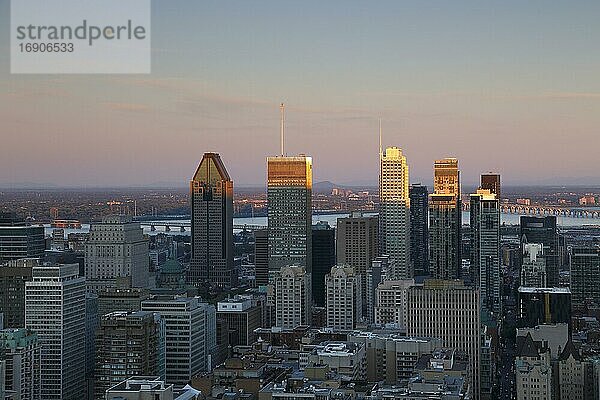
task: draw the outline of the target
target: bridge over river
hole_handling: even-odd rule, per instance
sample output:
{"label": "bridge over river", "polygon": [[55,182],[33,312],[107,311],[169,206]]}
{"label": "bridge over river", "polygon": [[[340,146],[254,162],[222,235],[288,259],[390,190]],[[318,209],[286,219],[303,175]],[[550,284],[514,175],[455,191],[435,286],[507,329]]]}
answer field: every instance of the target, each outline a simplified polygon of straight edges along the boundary
{"label": "bridge over river", "polygon": [[[578,208],[572,207],[567,207],[548,205],[532,205],[510,204],[501,204],[501,213],[508,214],[528,215],[537,216],[548,216],[553,215],[559,217],[585,218],[600,219],[600,208],[588,208],[582,207]],[[463,202],[463,211],[469,211],[471,203]]]}

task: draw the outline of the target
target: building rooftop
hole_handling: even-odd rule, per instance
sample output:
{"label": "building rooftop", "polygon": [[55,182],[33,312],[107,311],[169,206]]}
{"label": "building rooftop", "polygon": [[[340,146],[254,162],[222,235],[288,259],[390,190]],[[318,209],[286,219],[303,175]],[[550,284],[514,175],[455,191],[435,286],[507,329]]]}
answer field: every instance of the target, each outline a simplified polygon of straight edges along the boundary
{"label": "building rooftop", "polygon": [[561,287],[541,288],[533,287],[526,287],[522,286],[517,289],[521,293],[539,293],[562,294],[571,294],[571,292],[569,288]]}
{"label": "building rooftop", "polygon": [[539,354],[544,353],[546,349],[541,342],[534,341],[532,335],[528,332],[526,336],[518,336],[516,339],[516,344],[517,350],[515,354],[518,357],[530,357],[534,358],[539,356]]}
{"label": "building rooftop", "polygon": [[401,335],[397,333],[392,333],[382,332],[382,333],[366,331],[354,331],[348,335],[360,338],[378,338],[397,341],[400,342],[408,342],[427,343],[437,339],[421,337],[409,337]]}
{"label": "building rooftop", "polygon": [[108,391],[116,391],[120,392],[125,391],[137,392],[142,391],[151,391],[172,389],[173,385],[168,385],[157,376],[134,376],[127,379],[110,388]]}
{"label": "building rooftop", "polygon": [[11,349],[21,348],[29,346],[37,342],[38,341],[37,334],[30,330],[23,328],[8,328],[0,331],[0,348]]}
{"label": "building rooftop", "polygon": [[344,356],[355,355],[359,351],[361,344],[350,342],[325,342],[320,345],[315,347],[316,348],[312,351],[316,354],[320,356],[327,356],[344,357]]}
{"label": "building rooftop", "polygon": [[161,274],[181,274],[183,271],[181,263],[174,259],[170,258],[162,265],[160,270]]}

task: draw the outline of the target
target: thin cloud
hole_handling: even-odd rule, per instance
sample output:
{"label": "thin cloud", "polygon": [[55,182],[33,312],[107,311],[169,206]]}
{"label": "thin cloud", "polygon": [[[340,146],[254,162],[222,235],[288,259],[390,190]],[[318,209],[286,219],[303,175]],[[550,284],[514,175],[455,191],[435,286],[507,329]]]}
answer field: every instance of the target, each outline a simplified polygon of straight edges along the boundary
{"label": "thin cloud", "polygon": [[600,93],[592,92],[549,92],[551,93],[546,93],[538,96],[538,98],[547,99],[600,99]]}
{"label": "thin cloud", "polygon": [[483,93],[479,92],[433,92],[429,93],[425,92],[395,92],[391,91],[385,92],[361,92],[356,94],[361,96],[384,97],[393,97],[420,98],[424,99],[429,98],[440,98],[457,97],[470,98],[495,99],[530,100],[536,99],[545,100],[559,100],[582,99],[591,99],[593,100],[600,99],[600,93],[596,92],[556,92],[534,93],[521,93],[511,94],[492,92]]}
{"label": "thin cloud", "polygon": [[136,103],[111,102],[110,102],[103,104],[110,109],[117,111],[136,112],[148,112],[152,110],[150,106],[144,104]]}

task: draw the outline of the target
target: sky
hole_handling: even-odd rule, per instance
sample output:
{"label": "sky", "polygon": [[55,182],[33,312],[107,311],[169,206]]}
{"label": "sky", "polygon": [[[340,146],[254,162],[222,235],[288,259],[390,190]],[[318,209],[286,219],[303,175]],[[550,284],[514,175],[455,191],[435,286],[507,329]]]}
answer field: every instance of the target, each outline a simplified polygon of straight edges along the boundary
{"label": "sky", "polygon": [[279,153],[279,103],[286,103],[286,153],[312,155],[315,180],[358,185],[378,183],[378,118],[382,120],[384,146],[401,146],[410,167],[410,181],[430,183],[435,158],[459,157],[464,184],[474,184],[482,171],[499,171],[507,185],[562,184],[599,184],[600,102],[599,1],[282,1],[152,0],[152,74],[140,75],[11,75],[9,53],[9,0],[0,0],[0,188],[20,184],[91,187],[120,186],[187,185],[205,151],[219,152],[236,185],[262,185],[266,177],[266,156]]}

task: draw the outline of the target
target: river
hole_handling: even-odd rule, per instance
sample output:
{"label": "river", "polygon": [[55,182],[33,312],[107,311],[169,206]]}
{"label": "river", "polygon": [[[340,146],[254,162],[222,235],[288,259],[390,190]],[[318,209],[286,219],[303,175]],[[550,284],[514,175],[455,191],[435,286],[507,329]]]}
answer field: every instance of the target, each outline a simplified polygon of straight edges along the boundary
{"label": "river", "polygon": [[[558,226],[578,226],[591,225],[600,226],[600,219],[566,217],[558,216],[557,219]],[[267,226],[267,216],[261,217],[248,217],[234,218],[234,225],[252,225]],[[328,222],[331,226],[335,227],[337,223],[337,218],[348,216],[350,213],[341,213],[339,214],[313,215],[313,223],[320,221]],[[520,216],[516,214],[503,214],[501,216],[501,223],[508,225],[518,225]],[[84,233],[89,231],[89,224],[82,224],[81,229],[65,229],[65,234],[73,233],[77,232]],[[189,220],[173,220],[165,221],[158,217],[153,222],[162,223],[189,223]],[[156,234],[164,231],[164,227],[157,226],[155,231],[151,231],[150,227],[144,227],[144,232],[148,234]],[[175,235],[177,234],[190,235],[189,228],[184,232],[180,232],[179,228],[174,228],[167,233]],[[462,216],[462,220],[463,224],[469,224],[469,211],[463,211]],[[51,234],[52,228],[46,224],[45,229],[47,235]],[[365,213],[365,215],[373,215],[376,213]],[[145,221],[145,223],[150,223],[153,221]]]}

